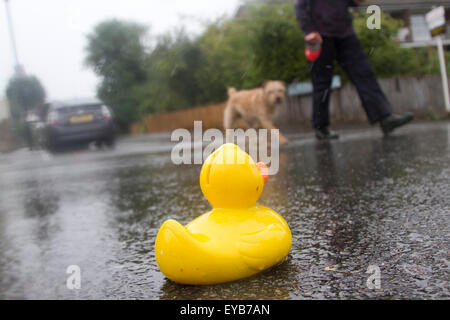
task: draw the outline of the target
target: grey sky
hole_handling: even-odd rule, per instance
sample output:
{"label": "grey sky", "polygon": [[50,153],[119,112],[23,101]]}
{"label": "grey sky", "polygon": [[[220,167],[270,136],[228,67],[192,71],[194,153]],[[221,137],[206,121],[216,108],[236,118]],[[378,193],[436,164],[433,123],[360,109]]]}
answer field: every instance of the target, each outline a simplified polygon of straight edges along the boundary
{"label": "grey sky", "polygon": [[[115,18],[131,20],[150,26],[150,34],[156,35],[184,24],[190,32],[198,33],[202,28],[201,21],[213,19],[224,14],[233,15],[239,4],[240,0],[55,0],[9,0],[15,30],[19,59],[27,73],[36,75],[42,82],[46,89],[48,98],[53,99],[94,96],[98,79],[91,71],[83,66],[84,48],[86,44],[86,34],[90,32],[97,23],[109,18]],[[13,73],[14,61],[7,28],[4,0],[0,0],[0,97],[4,95],[6,84]]]}

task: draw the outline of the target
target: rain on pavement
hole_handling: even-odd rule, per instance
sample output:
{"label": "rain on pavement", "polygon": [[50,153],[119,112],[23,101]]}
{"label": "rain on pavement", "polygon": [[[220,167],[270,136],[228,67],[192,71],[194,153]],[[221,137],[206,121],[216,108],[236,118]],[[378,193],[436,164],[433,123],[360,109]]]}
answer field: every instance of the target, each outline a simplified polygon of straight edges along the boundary
{"label": "rain on pavement", "polygon": [[[259,203],[275,210],[286,219],[294,236],[290,254],[285,262],[263,273],[244,280],[212,286],[186,286],[173,283],[165,278],[158,269],[153,252],[156,233],[164,220],[173,218],[185,224],[211,208],[199,188],[200,165],[176,166],[170,161],[170,135],[159,134],[122,138],[114,150],[73,150],[52,155],[44,151],[28,151],[24,149],[8,154],[0,154],[0,299],[59,299],[302,299],[417,298],[442,299],[449,298],[449,285],[450,145],[450,122],[429,122],[413,124],[384,139],[377,128],[351,128],[342,130],[341,139],[330,143],[317,143],[311,133],[291,133],[289,145],[280,149],[280,172],[269,178]],[[81,268],[81,289],[72,291],[66,287],[67,268],[72,264]],[[366,272],[371,264],[379,267],[381,278],[380,289],[368,289],[366,282],[370,274]]]}

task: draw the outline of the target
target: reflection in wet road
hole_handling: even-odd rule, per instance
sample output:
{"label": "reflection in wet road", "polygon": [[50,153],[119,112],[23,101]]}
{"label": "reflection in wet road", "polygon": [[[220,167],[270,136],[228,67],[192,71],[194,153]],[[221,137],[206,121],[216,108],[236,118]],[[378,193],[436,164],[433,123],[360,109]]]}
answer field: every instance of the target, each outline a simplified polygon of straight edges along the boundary
{"label": "reflection in wet road", "polygon": [[[341,140],[329,144],[316,142],[310,134],[291,136],[291,143],[280,151],[280,172],[269,179],[259,203],[278,211],[290,225],[293,235],[293,246],[287,262],[252,278],[221,285],[199,287],[178,285],[165,279],[156,266],[153,249],[156,232],[165,219],[174,218],[185,224],[211,208],[201,193],[198,181],[201,166],[176,166],[170,162],[171,143],[166,135],[133,137],[122,140],[114,151],[82,150],[51,156],[41,151],[30,152],[23,150],[0,156],[0,298],[45,299],[49,298],[150,299],[193,299],[202,298],[225,299],[265,298],[274,299],[331,298],[449,298],[449,294],[450,138],[450,124],[444,122],[411,125],[385,140],[376,129],[343,131]],[[68,265],[78,265],[81,269],[81,290],[69,290],[66,286]],[[366,287],[368,265],[377,265],[381,272],[381,289],[371,290]]]}

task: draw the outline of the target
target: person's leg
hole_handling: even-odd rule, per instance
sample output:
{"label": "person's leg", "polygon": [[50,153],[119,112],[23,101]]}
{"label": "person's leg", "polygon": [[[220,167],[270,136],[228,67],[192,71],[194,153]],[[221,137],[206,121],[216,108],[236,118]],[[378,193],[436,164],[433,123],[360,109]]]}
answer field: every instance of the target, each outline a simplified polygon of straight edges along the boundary
{"label": "person's leg", "polygon": [[322,52],[318,59],[313,62],[311,66],[311,76],[313,87],[313,110],[312,117],[313,127],[318,130],[328,127],[330,123],[329,116],[329,102],[333,72],[333,62],[335,58],[335,46],[334,39],[324,37],[322,45]]}
{"label": "person's leg", "polygon": [[377,80],[369,59],[365,53],[359,40],[355,34],[336,40],[336,45],[337,51],[336,56],[337,60],[348,76],[351,82],[355,85],[365,111],[371,124],[378,122],[386,118],[392,114],[392,109],[390,104],[383,92]]}

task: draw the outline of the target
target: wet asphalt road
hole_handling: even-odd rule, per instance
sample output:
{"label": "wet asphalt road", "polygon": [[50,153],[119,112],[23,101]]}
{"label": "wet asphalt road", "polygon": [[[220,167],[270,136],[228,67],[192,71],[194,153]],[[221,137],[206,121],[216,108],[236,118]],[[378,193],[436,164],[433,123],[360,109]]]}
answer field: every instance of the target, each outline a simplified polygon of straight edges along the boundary
{"label": "wet asphalt road", "polygon": [[[328,144],[316,142],[311,133],[290,134],[291,143],[280,151],[280,172],[268,180],[259,203],[278,211],[290,225],[293,236],[293,245],[287,260],[282,264],[251,278],[226,284],[200,287],[178,285],[167,280],[158,270],[153,253],[156,233],[163,221],[171,217],[185,224],[210,209],[199,188],[200,165],[176,166],[170,162],[171,144],[167,135],[145,136],[125,138],[119,142],[115,150],[74,150],[55,155],[40,151],[20,150],[0,157],[0,299],[7,299],[243,299],[330,299],[393,298],[446,299],[450,297],[449,273],[450,169],[450,122],[445,122],[414,123],[384,140],[377,128],[349,129],[341,131],[341,139]],[[81,290],[69,290],[66,286],[66,267],[77,264],[81,269]],[[381,288],[373,290],[366,286],[368,265],[377,265],[381,273]]]}

